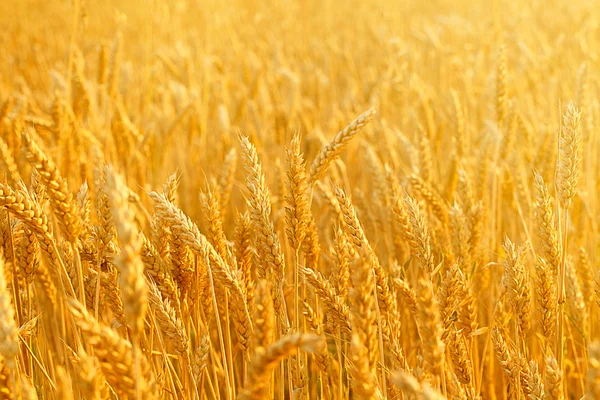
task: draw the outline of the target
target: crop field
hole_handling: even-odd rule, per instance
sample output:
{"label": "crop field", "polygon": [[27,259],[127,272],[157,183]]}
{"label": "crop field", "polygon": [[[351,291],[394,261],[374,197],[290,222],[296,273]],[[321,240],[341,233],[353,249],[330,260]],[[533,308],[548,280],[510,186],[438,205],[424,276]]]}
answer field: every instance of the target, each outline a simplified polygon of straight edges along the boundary
{"label": "crop field", "polygon": [[596,1],[334,0],[0,0],[0,400],[219,399],[595,400],[600,398],[600,11]]}

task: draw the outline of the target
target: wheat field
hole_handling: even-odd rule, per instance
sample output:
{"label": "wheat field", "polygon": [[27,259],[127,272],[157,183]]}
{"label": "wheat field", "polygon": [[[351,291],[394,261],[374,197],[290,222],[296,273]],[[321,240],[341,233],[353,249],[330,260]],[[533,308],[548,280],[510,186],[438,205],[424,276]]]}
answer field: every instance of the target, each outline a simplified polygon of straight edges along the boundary
{"label": "wheat field", "polygon": [[68,1],[2,0],[0,10],[0,399],[467,399],[600,399],[600,56],[600,10],[592,0],[517,1],[265,0],[72,0]]}

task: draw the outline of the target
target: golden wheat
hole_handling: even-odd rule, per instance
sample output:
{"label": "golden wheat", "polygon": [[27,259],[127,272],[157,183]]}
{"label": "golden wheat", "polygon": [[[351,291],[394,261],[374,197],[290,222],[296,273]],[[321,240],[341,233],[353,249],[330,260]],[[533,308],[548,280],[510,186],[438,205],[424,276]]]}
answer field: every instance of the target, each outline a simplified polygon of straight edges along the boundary
{"label": "golden wheat", "polygon": [[0,48],[0,399],[459,399],[591,399],[600,397],[600,274],[597,255],[600,248],[600,109],[598,8],[589,0],[493,3],[442,0],[424,3],[383,0],[266,1],[262,0],[152,2],[148,0],[45,2],[23,0],[2,3]]}

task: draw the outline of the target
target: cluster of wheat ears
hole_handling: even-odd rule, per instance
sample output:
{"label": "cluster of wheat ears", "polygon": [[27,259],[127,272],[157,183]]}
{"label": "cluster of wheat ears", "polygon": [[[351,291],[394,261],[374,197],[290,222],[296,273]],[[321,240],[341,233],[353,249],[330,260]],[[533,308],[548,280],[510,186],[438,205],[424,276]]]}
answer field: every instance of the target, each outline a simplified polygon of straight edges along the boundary
{"label": "cluster of wheat ears", "polygon": [[563,0],[495,3],[438,0],[424,3],[382,0],[192,1],[155,2],[150,0],[45,2],[27,0],[4,3],[0,38],[0,399],[581,399],[600,399],[600,280],[597,254],[600,247],[600,54],[600,14],[592,2]]}

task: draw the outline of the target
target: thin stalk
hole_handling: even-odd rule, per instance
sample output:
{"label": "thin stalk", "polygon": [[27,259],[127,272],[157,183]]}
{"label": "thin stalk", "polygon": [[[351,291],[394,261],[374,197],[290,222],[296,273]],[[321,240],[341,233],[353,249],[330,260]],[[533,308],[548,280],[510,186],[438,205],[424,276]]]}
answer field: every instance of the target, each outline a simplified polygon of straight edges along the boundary
{"label": "thin stalk", "polygon": [[77,243],[70,243],[73,253],[75,260],[75,268],[77,273],[79,288],[78,286],[79,292],[79,300],[85,307],[86,305],[85,291],[84,280],[83,269],[80,255]]}
{"label": "thin stalk", "polygon": [[[226,354],[226,349],[222,329],[218,312],[218,306],[216,298],[214,281],[213,280],[212,272],[209,259],[206,256],[205,262],[207,266],[207,273],[211,289],[212,296],[213,306],[215,313],[216,322],[219,339],[220,343],[221,351],[224,357]],[[225,380],[226,384],[226,390],[228,398],[234,398],[231,396],[232,392],[232,381],[230,375],[228,363],[224,361],[223,365],[227,379]]]}
{"label": "thin stalk", "polygon": [[[232,342],[230,325],[229,308],[229,295],[226,289],[225,298],[225,305],[224,303],[225,311],[226,335],[225,340],[229,349],[233,349]],[[231,382],[231,386],[233,393],[233,398],[235,398],[235,374],[233,370],[234,366],[231,350],[227,355],[227,361],[230,365],[231,377],[230,376]]]}
{"label": "thin stalk", "polygon": [[[337,333],[335,340],[337,353],[338,357],[338,362],[340,366],[345,365],[343,364],[342,363],[343,359],[342,361],[341,336],[341,330],[338,326],[336,334]],[[339,368],[339,377],[338,375],[339,380],[338,387],[339,391],[338,394],[338,398],[341,399],[343,398],[343,390],[344,386],[343,381],[343,373],[342,368]],[[346,354],[348,353],[343,353]]]}
{"label": "thin stalk", "polygon": [[[382,319],[378,301],[378,295],[376,287],[374,291],[376,314],[377,312],[377,320],[379,341],[379,345],[380,359],[382,371],[386,371],[385,364],[385,357],[383,340],[382,323]],[[384,398],[387,398],[387,393],[386,380],[383,372],[381,382],[383,388],[383,392]],[[375,280],[377,279],[375,272],[372,268],[372,272]],[[377,372],[377,368],[375,368],[376,380],[378,380]]]}
{"label": "thin stalk", "polygon": [[518,371],[516,380],[517,386],[517,393],[521,393],[521,381],[520,383],[521,369],[520,357],[521,351],[520,342],[519,327],[518,320],[514,318],[515,330],[515,342],[517,354],[516,353],[517,358],[516,362]]}
{"label": "thin stalk", "polygon": [[[294,325],[296,332],[300,332],[300,321],[299,298],[299,270],[298,266],[299,256],[299,248],[296,248],[294,254],[294,261],[293,259],[294,267],[294,301],[295,323]],[[297,377],[295,378],[300,378],[301,372],[300,354],[300,350],[298,348],[296,351],[296,371]]]}
{"label": "thin stalk", "polygon": [[[565,283],[566,271],[566,252],[568,236],[567,230],[568,212],[568,205],[563,205],[562,226],[559,222],[559,234],[562,234],[561,257],[558,274],[558,293],[557,304],[558,308],[557,323],[556,346],[557,362],[561,370],[564,371],[565,364],[564,355],[564,342],[565,322],[564,307],[566,299],[566,287]],[[567,389],[566,388],[563,375],[563,390]],[[559,217],[559,221],[561,221],[560,216]]]}
{"label": "thin stalk", "polygon": [[133,331],[130,334],[132,344],[133,362],[135,380],[135,384],[136,400],[142,400],[141,385],[140,362],[139,355],[139,345],[137,336],[137,332]]}

